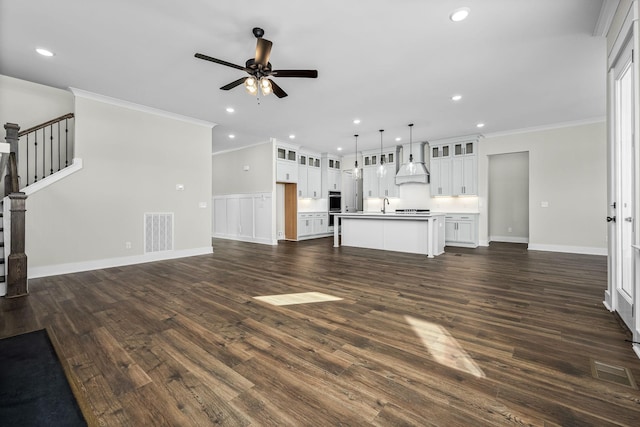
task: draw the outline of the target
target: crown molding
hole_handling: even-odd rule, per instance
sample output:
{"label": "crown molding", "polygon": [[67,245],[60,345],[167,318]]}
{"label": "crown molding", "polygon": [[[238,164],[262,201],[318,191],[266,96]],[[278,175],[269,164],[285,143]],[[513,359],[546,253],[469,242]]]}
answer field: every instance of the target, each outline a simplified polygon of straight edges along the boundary
{"label": "crown molding", "polygon": [[193,118],[143,105],[91,92],[76,88],[68,87],[75,97],[79,97],[109,104],[120,107],[142,112],[181,121],[205,127],[212,128],[216,126],[216,123]]}

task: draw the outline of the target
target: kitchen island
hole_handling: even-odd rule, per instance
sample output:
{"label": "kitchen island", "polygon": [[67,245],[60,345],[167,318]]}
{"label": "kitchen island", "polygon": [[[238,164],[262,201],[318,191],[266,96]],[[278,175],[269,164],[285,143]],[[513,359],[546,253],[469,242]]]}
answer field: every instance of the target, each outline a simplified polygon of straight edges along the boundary
{"label": "kitchen island", "polygon": [[422,254],[432,258],[444,252],[445,233],[445,215],[437,213],[417,213],[413,214],[399,213],[371,213],[360,212],[356,213],[340,213],[334,214],[335,218],[340,218],[342,227],[334,227],[334,247],[340,247],[339,233],[342,235],[342,246],[348,246]]}

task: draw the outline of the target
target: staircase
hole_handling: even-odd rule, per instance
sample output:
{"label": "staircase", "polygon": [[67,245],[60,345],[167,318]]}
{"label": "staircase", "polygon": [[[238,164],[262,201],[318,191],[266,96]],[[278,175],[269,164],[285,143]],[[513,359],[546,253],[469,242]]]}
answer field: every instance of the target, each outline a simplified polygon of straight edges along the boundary
{"label": "staircase", "polygon": [[[0,296],[13,297],[27,295],[27,257],[24,252],[25,242],[25,203],[28,195],[48,185],[47,181],[56,181],[58,177],[48,178],[71,165],[74,149],[72,135],[74,114],[70,113],[20,132],[20,125],[8,123],[4,126],[6,133],[6,144],[1,144],[3,149],[0,164],[0,188],[4,188],[4,198],[0,198]],[[11,214],[9,219],[4,217],[3,203],[11,203]],[[5,247],[5,242],[10,242],[10,247]]]}

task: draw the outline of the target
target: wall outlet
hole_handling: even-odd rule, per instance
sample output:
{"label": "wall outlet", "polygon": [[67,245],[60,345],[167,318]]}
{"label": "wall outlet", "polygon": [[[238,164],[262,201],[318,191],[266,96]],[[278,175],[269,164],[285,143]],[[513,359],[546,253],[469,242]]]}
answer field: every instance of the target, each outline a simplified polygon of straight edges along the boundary
{"label": "wall outlet", "polygon": [[541,207],[544,208],[548,208],[549,206],[549,202],[547,201],[541,201]]}
{"label": "wall outlet", "polygon": [[508,227],[508,232],[511,233],[512,231],[512,227]]}
{"label": "wall outlet", "polygon": [[206,208],[207,206],[207,202],[199,202],[199,208]]}
{"label": "wall outlet", "polygon": [[184,185],[182,184],[176,184],[176,190],[179,191],[184,191]]}
{"label": "wall outlet", "polygon": [[131,242],[125,242],[125,248],[127,249],[131,249],[132,245]]}

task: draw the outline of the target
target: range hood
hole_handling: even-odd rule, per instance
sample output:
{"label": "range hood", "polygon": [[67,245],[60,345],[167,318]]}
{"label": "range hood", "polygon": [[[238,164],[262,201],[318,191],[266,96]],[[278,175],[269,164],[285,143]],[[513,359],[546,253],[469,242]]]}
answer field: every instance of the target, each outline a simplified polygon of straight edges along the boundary
{"label": "range hood", "polygon": [[415,166],[415,172],[412,174],[409,169],[409,160],[411,150],[409,144],[398,146],[398,151],[402,150],[402,163],[395,177],[395,184],[400,185],[410,183],[417,183],[428,184],[430,181],[430,175],[424,162],[424,151],[426,142],[413,144],[413,163]]}

